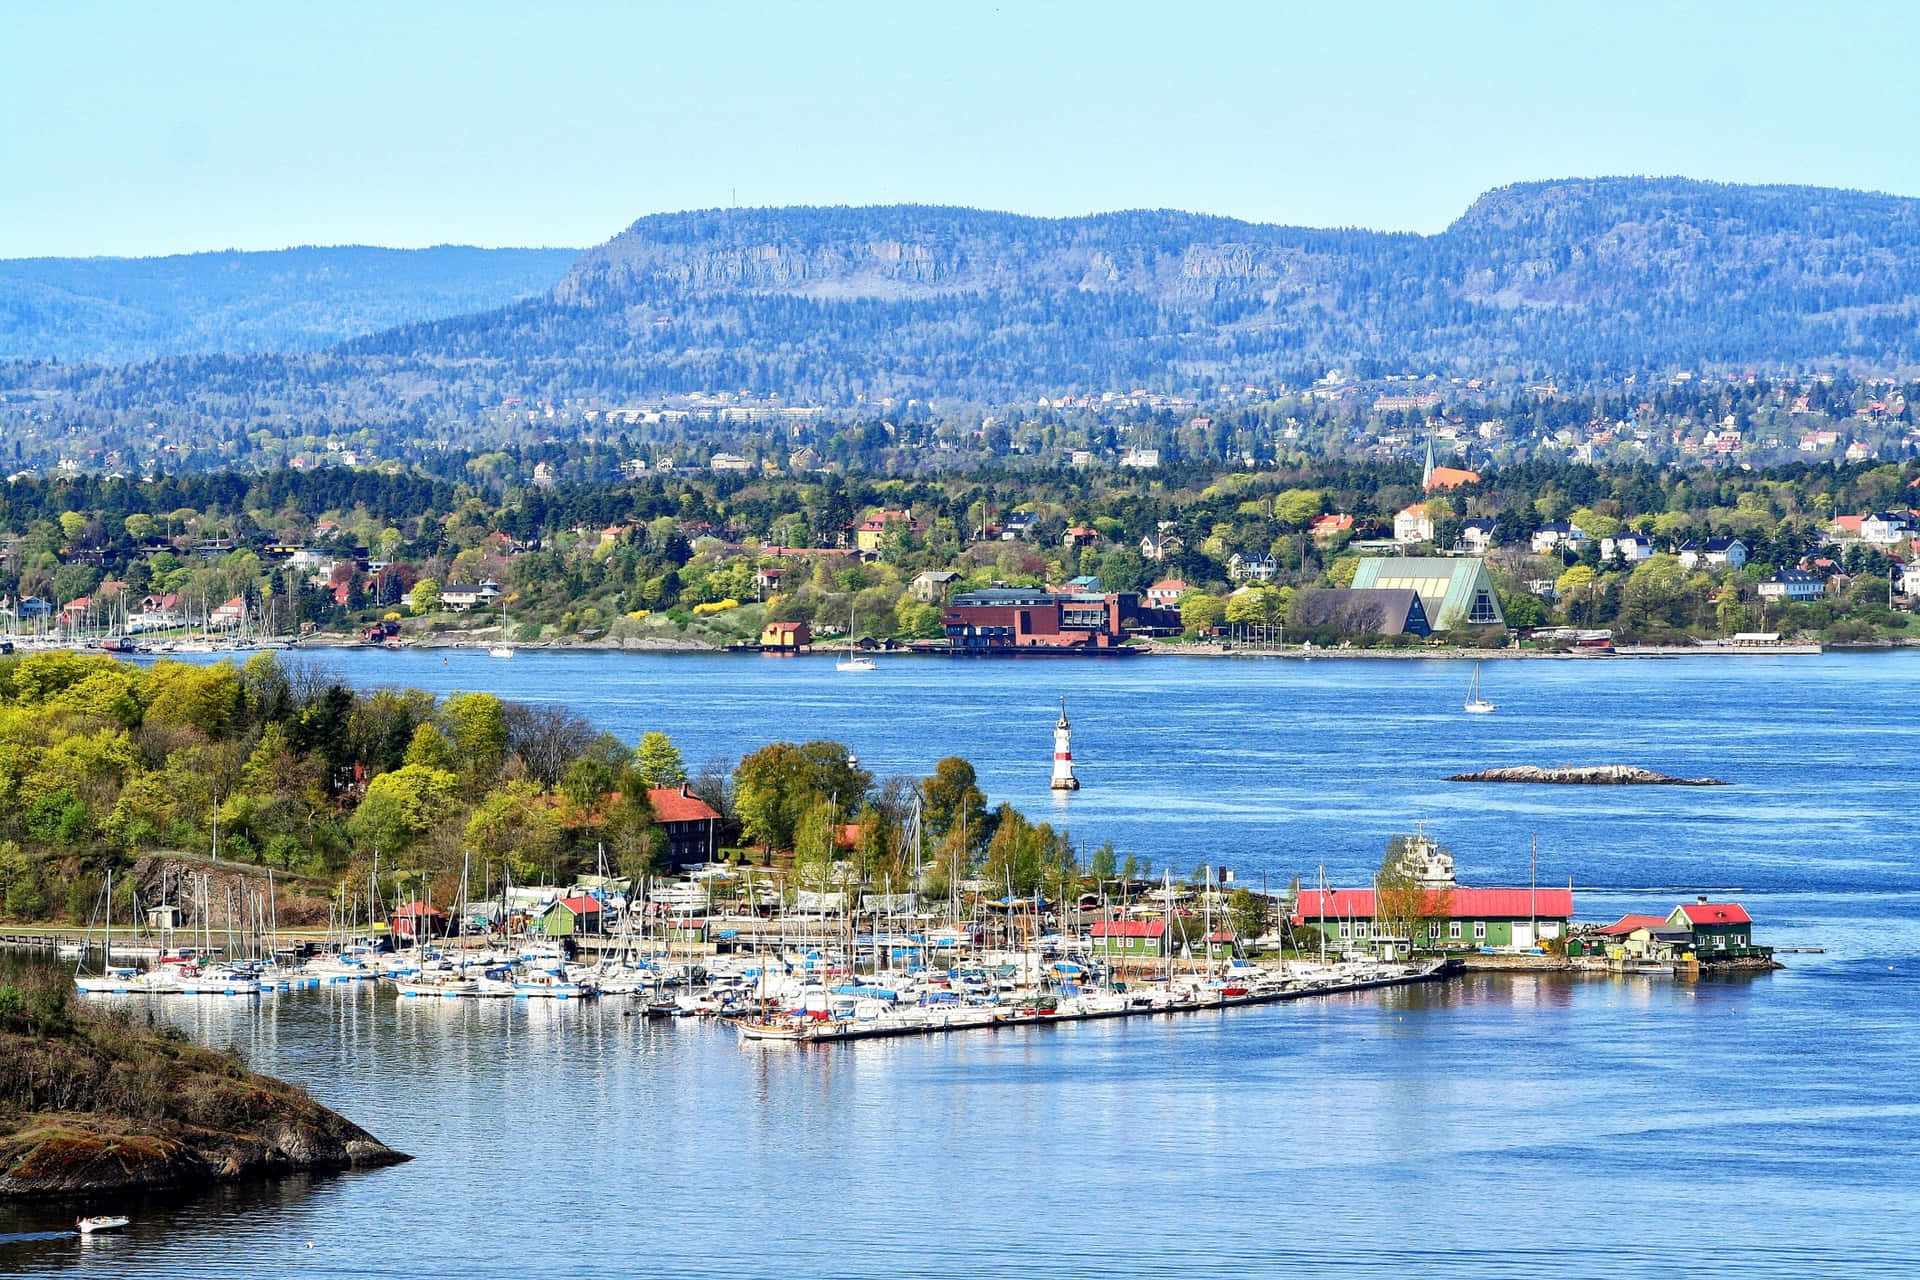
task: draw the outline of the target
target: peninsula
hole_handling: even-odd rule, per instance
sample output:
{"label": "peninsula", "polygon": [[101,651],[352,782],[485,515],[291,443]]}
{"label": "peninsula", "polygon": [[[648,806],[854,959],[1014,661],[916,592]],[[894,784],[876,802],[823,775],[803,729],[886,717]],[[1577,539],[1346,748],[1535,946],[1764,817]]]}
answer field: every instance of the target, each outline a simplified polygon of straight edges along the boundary
{"label": "peninsula", "polygon": [[248,1071],[236,1056],[195,1046],[169,1027],[155,1029],[124,1014],[74,1009],[59,974],[0,988],[0,1198],[39,1198],[180,1188],[288,1174],[386,1166],[410,1159],[309,1097],[302,1088]]}
{"label": "peninsula", "polygon": [[1522,765],[1451,775],[1446,780],[1452,782],[1484,782],[1595,785],[1637,785],[1724,786],[1727,782],[1713,778],[1678,778],[1635,766],[1613,765],[1543,767],[1532,765]]}

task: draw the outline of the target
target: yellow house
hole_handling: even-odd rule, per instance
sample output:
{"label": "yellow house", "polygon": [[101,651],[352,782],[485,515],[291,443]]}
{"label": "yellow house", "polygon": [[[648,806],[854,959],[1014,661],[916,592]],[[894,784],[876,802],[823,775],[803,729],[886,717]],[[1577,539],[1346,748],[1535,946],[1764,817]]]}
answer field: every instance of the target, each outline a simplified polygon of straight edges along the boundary
{"label": "yellow house", "polygon": [[867,519],[856,531],[856,546],[862,553],[876,553],[880,547],[889,525],[900,524],[905,525],[909,532],[919,532],[920,526],[911,516],[910,511],[892,510],[880,510]]}

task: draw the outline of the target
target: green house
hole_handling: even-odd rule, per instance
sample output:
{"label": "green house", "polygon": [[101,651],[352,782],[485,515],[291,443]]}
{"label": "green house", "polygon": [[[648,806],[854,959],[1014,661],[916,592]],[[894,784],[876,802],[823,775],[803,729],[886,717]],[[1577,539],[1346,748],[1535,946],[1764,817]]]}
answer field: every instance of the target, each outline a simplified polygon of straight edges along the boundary
{"label": "green house", "polygon": [[603,933],[602,922],[605,914],[602,905],[597,899],[581,896],[557,900],[549,905],[537,922],[538,932],[547,937],[563,937]]}
{"label": "green house", "polygon": [[1738,903],[1711,903],[1703,896],[1695,902],[1676,907],[1667,919],[1668,925],[1687,928],[1692,932],[1694,954],[1699,960],[1770,954],[1770,949],[1753,947],[1751,939],[1751,917]]}
{"label": "green house", "polygon": [[1093,951],[1100,955],[1125,958],[1159,957],[1165,954],[1167,927],[1165,920],[1134,920],[1106,921],[1095,922],[1090,933]]}

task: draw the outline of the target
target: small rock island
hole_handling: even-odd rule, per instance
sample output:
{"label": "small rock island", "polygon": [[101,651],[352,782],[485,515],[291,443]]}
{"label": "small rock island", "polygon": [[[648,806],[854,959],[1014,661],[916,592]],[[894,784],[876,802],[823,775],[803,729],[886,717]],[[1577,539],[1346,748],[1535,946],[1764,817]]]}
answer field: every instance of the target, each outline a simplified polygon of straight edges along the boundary
{"label": "small rock island", "polygon": [[249,1071],[235,1055],[197,1047],[164,1023],[158,1028],[125,1012],[75,1008],[62,975],[45,974],[0,989],[0,1198],[20,1199],[179,1188],[287,1174],[385,1166],[410,1159],[317,1102],[296,1086]]}
{"label": "small rock island", "polygon": [[1723,786],[1728,784],[1722,780],[1711,778],[1690,779],[1674,777],[1639,767],[1622,765],[1570,766],[1548,767],[1523,765],[1452,775],[1445,780],[1452,782],[1489,782],[1588,785],[1634,785]]}

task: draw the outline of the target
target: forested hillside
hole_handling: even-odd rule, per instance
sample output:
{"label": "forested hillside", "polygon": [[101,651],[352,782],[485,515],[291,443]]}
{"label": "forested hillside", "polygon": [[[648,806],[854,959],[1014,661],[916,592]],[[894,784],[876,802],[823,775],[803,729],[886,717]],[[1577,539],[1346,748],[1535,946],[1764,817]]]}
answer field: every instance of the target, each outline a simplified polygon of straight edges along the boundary
{"label": "forested hillside", "polygon": [[[1607,179],[1518,185],[1490,192],[1438,236],[1277,227],[1161,210],[1058,219],[922,206],[704,211],[648,217],[576,261],[554,288],[488,312],[450,317],[453,268],[380,299],[442,315],[355,338],[321,354],[199,355],[126,366],[0,365],[0,396],[36,423],[109,426],[151,421],[167,432],[218,436],[268,421],[330,429],[344,423],[404,431],[417,447],[479,441],[487,414],[510,402],[622,406],[678,394],[743,390],[832,406],[897,395],[993,405],[1040,395],[1133,389],[1198,395],[1308,380],[1333,367],[1363,378],[1402,373],[1604,382],[1635,370],[1892,371],[1920,360],[1920,200],[1813,188],[1728,186],[1675,179]],[[236,330],[294,351],[320,338],[322,313],[339,326],[355,292],[353,280],[319,289],[310,273],[277,304],[236,282],[220,307],[257,318]]]}
{"label": "forested hillside", "polygon": [[51,258],[0,260],[0,357],[36,357],[116,363],[191,353],[318,350],[347,338],[410,322],[488,310],[552,288],[578,252],[570,249],[483,249],[455,246],[408,250],[347,246],[260,252],[219,252],[151,258]]}

